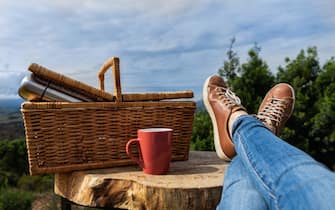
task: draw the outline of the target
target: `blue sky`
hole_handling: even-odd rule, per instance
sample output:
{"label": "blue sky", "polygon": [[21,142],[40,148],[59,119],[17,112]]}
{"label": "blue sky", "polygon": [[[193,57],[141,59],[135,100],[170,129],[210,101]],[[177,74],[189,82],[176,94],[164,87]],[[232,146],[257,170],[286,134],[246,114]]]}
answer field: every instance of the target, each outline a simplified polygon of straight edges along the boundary
{"label": "blue sky", "polygon": [[[273,72],[277,72],[277,67],[284,64],[284,57],[295,57],[301,49],[305,49],[309,46],[317,46],[321,63],[335,55],[335,4],[333,0],[271,0],[246,1],[242,0],[143,0],[139,1],[133,0],[59,0],[55,1],[37,0],[18,1],[0,0],[0,97],[15,97],[20,81],[27,72],[28,65],[33,62],[43,65],[71,77],[97,87],[97,71],[105,60],[113,55],[121,58],[121,84],[124,92],[147,92],[185,90],[193,90],[197,99],[201,98],[201,87],[204,80],[210,75],[215,73],[222,64],[231,38],[236,37],[235,49],[240,57],[242,62],[246,62],[247,52],[256,41],[262,49],[261,57],[265,59]],[[107,84],[107,90],[112,92],[112,79]]]}

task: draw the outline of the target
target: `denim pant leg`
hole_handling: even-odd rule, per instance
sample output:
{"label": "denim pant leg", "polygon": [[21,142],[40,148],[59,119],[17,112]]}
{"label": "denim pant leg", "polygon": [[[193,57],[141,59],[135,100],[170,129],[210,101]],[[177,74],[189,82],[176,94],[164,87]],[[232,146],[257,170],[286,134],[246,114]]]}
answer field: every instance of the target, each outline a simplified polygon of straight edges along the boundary
{"label": "denim pant leg", "polygon": [[271,132],[259,121],[251,116],[245,115],[240,117],[234,122],[233,129],[233,139],[237,153],[247,170],[256,187],[262,194],[271,209],[290,209],[294,210],[303,209],[309,209],[326,210],[335,208],[335,174],[329,170],[302,151],[290,145],[277,137]]}
{"label": "denim pant leg", "polygon": [[217,205],[217,210],[267,210],[268,208],[266,203],[264,199],[261,194],[257,191],[248,175],[247,171],[241,160],[239,156],[236,156],[232,161],[228,167],[225,175],[221,200],[218,206]]}

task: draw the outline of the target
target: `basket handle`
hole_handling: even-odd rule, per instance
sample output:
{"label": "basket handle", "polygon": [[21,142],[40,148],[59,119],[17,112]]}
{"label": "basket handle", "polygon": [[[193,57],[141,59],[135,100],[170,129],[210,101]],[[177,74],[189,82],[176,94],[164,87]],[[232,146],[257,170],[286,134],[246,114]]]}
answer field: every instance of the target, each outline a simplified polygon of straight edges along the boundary
{"label": "basket handle", "polygon": [[104,91],[105,90],[104,85],[104,75],[107,70],[111,67],[112,67],[112,72],[114,80],[114,96],[116,97],[116,101],[122,101],[121,87],[120,78],[119,59],[118,57],[111,57],[106,61],[100,69],[98,74],[99,82],[100,89]]}

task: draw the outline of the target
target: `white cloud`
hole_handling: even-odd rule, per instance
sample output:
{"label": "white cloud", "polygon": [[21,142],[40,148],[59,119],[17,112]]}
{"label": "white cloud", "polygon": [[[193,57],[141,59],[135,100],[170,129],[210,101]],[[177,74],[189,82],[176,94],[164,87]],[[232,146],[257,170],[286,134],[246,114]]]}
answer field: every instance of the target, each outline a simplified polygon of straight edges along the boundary
{"label": "white cloud", "polygon": [[[158,88],[167,86],[171,87],[180,86],[199,87],[206,75],[215,73],[222,63],[229,41],[235,35],[237,39],[236,48],[243,63],[246,57],[248,49],[257,41],[262,48],[261,56],[266,60],[273,70],[283,62],[285,56],[296,56],[300,49],[313,45],[318,46],[321,58],[329,58],[334,48],[334,33],[335,16],[332,10],[334,4],[331,0],[317,1],[290,1],[286,0],[249,2],[241,0],[212,0],[208,1],[198,0],[141,0],[119,0],[113,1],[101,0],[97,1],[89,0],[63,0],[53,1],[33,0],[21,2],[0,0],[0,11],[2,15],[0,22],[1,31],[0,36],[0,71],[7,68],[9,72],[18,71],[23,73],[31,62],[36,62],[95,86],[97,85],[96,72],[106,58],[115,55],[121,57],[121,68],[123,85],[133,90],[148,87]],[[0,76],[1,82],[5,78]]]}
{"label": "white cloud", "polygon": [[70,0],[72,1],[64,0],[50,1],[36,0],[32,0],[34,5],[39,5],[40,8],[47,7],[56,7],[63,10],[67,10],[75,13],[76,14],[81,14],[89,12],[110,13],[118,15],[118,14],[133,13],[131,14],[140,13],[140,15],[158,16],[177,15],[186,12],[199,5],[205,3],[200,0],[168,0],[170,1],[162,0],[140,0],[142,1],[134,0],[98,0],[100,1],[92,0]]}
{"label": "white cloud", "polygon": [[[24,74],[19,72],[10,72],[0,71],[0,95],[5,96],[5,95],[11,97],[17,96],[17,93],[19,85],[21,81],[24,76]],[[0,97],[0,98],[4,98],[2,97]]]}

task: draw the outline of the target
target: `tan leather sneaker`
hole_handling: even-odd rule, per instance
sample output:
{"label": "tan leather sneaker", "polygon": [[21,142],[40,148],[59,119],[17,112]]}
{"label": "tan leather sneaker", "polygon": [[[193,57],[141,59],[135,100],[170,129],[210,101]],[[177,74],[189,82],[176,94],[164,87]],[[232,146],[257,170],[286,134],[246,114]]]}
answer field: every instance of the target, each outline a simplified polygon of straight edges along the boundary
{"label": "tan leather sneaker", "polygon": [[229,133],[228,124],[231,114],[237,111],[246,109],[241,105],[240,99],[228,88],[223,79],[220,76],[214,75],[208,78],[204,84],[203,89],[203,98],[205,106],[211,118],[213,126],[214,132],[214,139],[215,149],[217,154],[220,158],[228,161],[236,155],[235,148]]}
{"label": "tan leather sneaker", "polygon": [[293,88],[289,84],[281,83],[276,85],[271,89],[268,92],[262,102],[259,108],[258,113],[256,117],[262,121],[265,126],[271,130],[274,134],[278,136],[281,132],[284,126],[284,125],[291,115],[294,109],[295,97]]}

